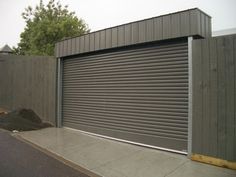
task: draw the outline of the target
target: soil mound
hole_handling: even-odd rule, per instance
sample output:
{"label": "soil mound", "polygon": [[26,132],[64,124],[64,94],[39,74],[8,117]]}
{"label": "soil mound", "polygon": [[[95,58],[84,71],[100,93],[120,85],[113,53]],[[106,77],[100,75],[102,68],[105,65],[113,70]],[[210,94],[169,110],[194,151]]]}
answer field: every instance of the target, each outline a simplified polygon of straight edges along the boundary
{"label": "soil mound", "polygon": [[15,110],[6,114],[0,114],[0,128],[2,128],[11,131],[15,130],[20,131],[25,131],[36,130],[52,126],[51,124],[46,122],[42,122],[42,121],[40,118],[33,110],[29,109],[18,109],[16,110]]}

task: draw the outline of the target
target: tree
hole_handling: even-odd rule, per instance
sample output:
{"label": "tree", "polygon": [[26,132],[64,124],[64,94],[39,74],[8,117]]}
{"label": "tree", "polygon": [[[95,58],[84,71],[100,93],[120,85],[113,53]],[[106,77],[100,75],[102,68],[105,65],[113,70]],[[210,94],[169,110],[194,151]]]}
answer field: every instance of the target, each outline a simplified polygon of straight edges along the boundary
{"label": "tree", "polygon": [[75,36],[79,36],[88,32],[89,32],[88,26],[83,20],[76,17],[75,12],[69,12],[68,6],[62,6],[59,1],[55,3],[55,0],[50,0],[46,6],[43,4],[42,0],[40,2],[34,9],[30,6],[26,8],[22,15],[22,16],[26,23],[26,26],[23,32],[21,33],[20,38],[21,38],[17,48],[13,48],[16,54],[25,55],[54,55],[54,51],[55,43],[65,38],[73,37]]}

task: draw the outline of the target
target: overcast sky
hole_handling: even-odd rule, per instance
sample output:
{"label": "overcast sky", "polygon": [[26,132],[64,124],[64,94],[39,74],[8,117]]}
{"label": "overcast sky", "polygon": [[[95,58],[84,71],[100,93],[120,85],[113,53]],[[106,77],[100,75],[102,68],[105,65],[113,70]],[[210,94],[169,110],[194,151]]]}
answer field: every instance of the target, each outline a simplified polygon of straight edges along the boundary
{"label": "overcast sky", "polygon": [[[93,31],[121,24],[142,19],[165,14],[196,7],[201,9],[212,17],[212,25],[213,31],[232,28],[236,28],[236,0],[92,0],[59,0],[64,5],[69,5],[69,9],[76,12],[76,15],[80,18],[84,19],[92,31]],[[21,16],[21,14],[26,6],[34,6],[39,3],[39,0],[0,0],[0,48],[5,44],[9,44],[11,47],[16,46],[20,39],[20,34],[24,29],[25,23]],[[43,0],[44,4],[50,0]]]}

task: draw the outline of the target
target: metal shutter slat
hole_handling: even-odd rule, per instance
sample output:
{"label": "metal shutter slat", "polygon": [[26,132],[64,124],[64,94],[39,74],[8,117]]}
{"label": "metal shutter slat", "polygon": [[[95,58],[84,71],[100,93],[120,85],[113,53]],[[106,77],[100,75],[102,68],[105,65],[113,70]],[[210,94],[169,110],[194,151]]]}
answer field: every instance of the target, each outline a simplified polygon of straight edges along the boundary
{"label": "metal shutter slat", "polygon": [[63,75],[62,82],[63,98],[62,105],[63,125],[95,133],[136,142],[172,149],[180,151],[186,150],[187,146],[188,106],[188,59],[187,42],[175,42],[158,45],[145,46],[106,52],[90,54],[75,58],[63,59]]}

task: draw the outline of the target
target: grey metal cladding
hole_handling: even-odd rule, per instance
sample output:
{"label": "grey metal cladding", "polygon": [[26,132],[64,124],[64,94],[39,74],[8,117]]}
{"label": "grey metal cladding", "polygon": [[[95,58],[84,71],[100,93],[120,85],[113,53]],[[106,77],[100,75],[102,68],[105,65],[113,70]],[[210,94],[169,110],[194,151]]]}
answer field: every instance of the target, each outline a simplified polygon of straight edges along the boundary
{"label": "grey metal cladding", "polygon": [[105,38],[106,41],[105,44],[106,48],[111,48],[112,46],[111,47],[112,39],[112,33],[111,28],[107,29],[105,31],[106,36],[105,34],[106,37]]}
{"label": "grey metal cladding", "polygon": [[146,40],[147,42],[152,41],[153,41],[154,37],[154,20],[152,19],[150,19],[146,21]]}
{"label": "grey metal cladding", "polygon": [[187,42],[183,42],[167,43],[163,44],[119,50],[113,52],[97,54],[92,54],[63,60],[63,125],[66,126],[113,137],[181,151],[187,148],[188,101],[188,49]]}
{"label": "grey metal cladding", "polygon": [[72,38],[72,41],[71,39],[72,44],[71,51],[72,55],[76,53],[76,38]]}
{"label": "grey metal cladding", "polygon": [[72,39],[70,40],[66,40],[67,42],[66,47],[67,45],[66,51],[67,49],[67,55],[72,53]]}
{"label": "grey metal cladding", "polygon": [[162,40],[163,38],[163,17],[159,17],[161,18],[156,18],[152,19],[154,20],[154,40]]}
{"label": "grey metal cladding", "polygon": [[[196,8],[188,10],[165,15],[143,20],[125,24],[110,28],[89,33],[83,36],[77,37],[85,44],[79,46],[79,51],[75,54],[79,54],[87,52],[96,51],[103,49],[107,49],[112,48],[149,42],[174,38],[191,36],[210,37],[211,35],[211,17],[206,14],[200,10]],[[62,57],[67,56],[74,55],[66,45],[63,51],[56,52],[56,57]],[[90,42],[90,48],[87,47],[87,36],[89,36]],[[93,43],[91,43],[91,38],[95,38]],[[64,42],[73,39],[68,39],[61,42],[66,43]],[[56,45],[57,48],[61,45]]]}
{"label": "grey metal cladding", "polygon": [[236,123],[236,96],[235,92],[236,88],[236,35],[231,35],[227,36],[223,36],[198,40],[193,40],[193,147],[193,153],[205,155],[232,161],[236,161]]}
{"label": "grey metal cladding", "polygon": [[80,47],[80,38],[78,37],[75,38],[76,42],[76,51],[75,49],[76,53],[80,53],[80,49],[79,51]]}
{"label": "grey metal cladding", "polygon": [[89,41],[90,45],[90,51],[94,51],[95,49],[95,35],[93,32],[90,36],[89,34],[90,38],[90,43]]}
{"label": "grey metal cladding", "polygon": [[131,26],[131,36],[132,36],[131,40],[131,44],[137,44],[139,40],[139,26],[138,22],[134,22],[136,23],[132,23]]}
{"label": "grey metal cladding", "polygon": [[85,51],[84,46],[85,48],[85,44],[84,40],[85,36],[82,36],[78,39],[80,39],[80,48],[79,49],[80,53],[84,53]]}
{"label": "grey metal cladding", "polygon": [[63,42],[62,40],[60,43],[59,41],[59,53],[60,55],[58,56],[63,56],[64,55]]}
{"label": "grey metal cladding", "polygon": [[94,41],[95,45],[95,49],[96,51],[100,49],[100,31],[96,33],[95,34],[95,43]]}
{"label": "grey metal cladding", "polygon": [[205,36],[206,32],[206,26],[205,22],[206,24],[205,16],[202,12],[200,15],[201,23],[201,34]]}
{"label": "grey metal cladding", "polygon": [[112,48],[115,47],[117,47],[118,43],[118,28],[111,28],[112,36],[111,44]]}
{"label": "grey metal cladding", "polygon": [[106,35],[105,30],[102,30],[100,33],[100,48],[101,50],[106,48],[105,41],[106,43]]}
{"label": "grey metal cladding", "polygon": [[182,12],[180,15],[180,32],[181,32],[180,36],[184,36],[185,34],[189,34],[190,32],[190,12],[188,11],[184,11],[186,12]]}
{"label": "grey metal cladding", "polygon": [[165,39],[172,38],[171,33],[171,15],[166,15],[168,16],[163,16],[162,20],[163,18],[162,27],[162,36],[163,34],[162,38]]}
{"label": "grey metal cladding", "polygon": [[146,20],[142,20],[144,21],[141,21],[137,24],[139,24],[138,30],[139,28],[138,33],[139,31],[139,42],[142,43],[147,41],[146,38]]}
{"label": "grey metal cladding", "polygon": [[131,33],[132,35],[131,25],[129,24],[127,24],[123,27],[125,27],[125,45],[130,45],[132,44],[131,40],[132,42],[132,37]]}
{"label": "grey metal cladding", "polygon": [[181,23],[180,18],[180,14],[179,13],[171,15],[171,37],[174,38],[179,37],[181,36],[180,25]]}
{"label": "grey metal cladding", "polygon": [[86,34],[85,36],[84,34],[84,44],[85,48],[84,46],[84,52],[89,52],[90,50],[90,35]]}
{"label": "grey metal cladding", "polygon": [[59,54],[60,50],[60,45],[59,47],[60,43],[58,41],[55,45],[55,54],[56,56],[60,56],[60,52]]}
{"label": "grey metal cladding", "polygon": [[125,26],[121,25],[123,26],[119,26],[118,29],[118,46],[124,46],[125,44]]}

